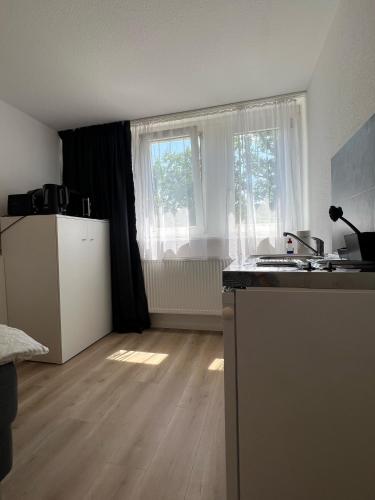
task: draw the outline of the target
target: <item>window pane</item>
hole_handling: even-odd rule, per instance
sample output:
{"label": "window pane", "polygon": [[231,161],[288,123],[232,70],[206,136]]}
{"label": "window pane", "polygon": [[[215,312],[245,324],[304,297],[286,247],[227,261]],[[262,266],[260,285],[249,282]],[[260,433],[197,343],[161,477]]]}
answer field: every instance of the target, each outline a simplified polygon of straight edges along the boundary
{"label": "window pane", "polygon": [[153,176],[154,203],[159,219],[159,226],[167,227],[170,226],[195,226],[196,222],[195,204],[194,195],[191,138],[187,136],[151,142],[150,150],[151,158],[151,165]]}
{"label": "window pane", "polygon": [[234,135],[234,176],[235,198],[235,217],[237,225],[256,224],[258,234],[262,236],[262,226],[265,225],[265,230],[269,231],[269,224],[276,223],[275,203],[277,194],[276,177],[276,149],[277,133],[275,129],[267,130]]}

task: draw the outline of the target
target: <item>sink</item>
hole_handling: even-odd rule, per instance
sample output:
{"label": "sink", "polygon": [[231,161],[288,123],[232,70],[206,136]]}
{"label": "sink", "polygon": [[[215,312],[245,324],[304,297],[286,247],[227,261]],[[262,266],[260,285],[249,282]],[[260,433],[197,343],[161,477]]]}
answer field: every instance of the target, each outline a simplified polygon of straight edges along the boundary
{"label": "sink", "polygon": [[323,257],[309,254],[260,254],[258,255],[251,255],[250,258],[253,259],[259,259],[266,260],[273,259],[271,260],[277,259],[294,260],[303,260],[316,259],[320,259]]}
{"label": "sink", "polygon": [[262,255],[254,255],[250,256],[249,261],[254,264],[254,260],[256,265],[256,266],[263,267],[261,266],[274,267],[287,267],[302,268],[307,265],[308,261],[314,260],[321,259],[321,257],[307,254],[264,254]]}

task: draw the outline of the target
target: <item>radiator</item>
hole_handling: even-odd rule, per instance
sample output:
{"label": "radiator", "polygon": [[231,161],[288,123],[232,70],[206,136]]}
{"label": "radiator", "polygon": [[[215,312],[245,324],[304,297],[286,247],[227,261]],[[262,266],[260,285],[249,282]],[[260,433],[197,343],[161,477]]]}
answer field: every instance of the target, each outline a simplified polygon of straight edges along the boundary
{"label": "radiator", "polygon": [[221,299],[222,277],[222,270],[230,264],[230,259],[221,260],[214,259],[203,261],[143,261],[143,269],[150,313],[186,314],[209,315],[221,315],[222,307]]}

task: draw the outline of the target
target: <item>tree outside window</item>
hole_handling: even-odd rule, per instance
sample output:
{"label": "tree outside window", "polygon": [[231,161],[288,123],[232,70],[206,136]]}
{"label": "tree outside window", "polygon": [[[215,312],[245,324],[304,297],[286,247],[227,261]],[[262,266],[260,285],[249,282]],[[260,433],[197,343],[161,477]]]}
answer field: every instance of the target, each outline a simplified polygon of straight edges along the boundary
{"label": "tree outside window", "polygon": [[[255,209],[256,218],[258,223],[269,222],[274,219],[274,213],[277,194],[276,175],[276,151],[277,129],[266,130],[234,135],[234,176],[235,210],[236,224],[248,223],[248,204],[251,203]],[[174,217],[174,224],[188,216],[190,226],[196,226],[196,209],[193,173],[193,166],[191,138],[187,136],[152,142],[150,146],[155,208],[161,217]]]}
{"label": "tree outside window", "polygon": [[256,222],[269,222],[273,217],[275,206],[277,193],[276,178],[276,148],[277,132],[274,128],[269,130],[259,131],[242,134],[236,134],[234,137],[234,179],[235,201],[235,216],[237,224],[248,223],[248,203],[252,204],[255,209],[256,218]]}
{"label": "tree outside window", "polygon": [[154,189],[154,203],[159,213],[168,214],[178,217],[179,212],[184,211],[188,213],[189,219],[189,225],[194,226],[196,222],[193,176],[192,161],[192,153],[191,149],[190,138],[181,138],[159,143],[152,143],[153,158],[152,165]]}

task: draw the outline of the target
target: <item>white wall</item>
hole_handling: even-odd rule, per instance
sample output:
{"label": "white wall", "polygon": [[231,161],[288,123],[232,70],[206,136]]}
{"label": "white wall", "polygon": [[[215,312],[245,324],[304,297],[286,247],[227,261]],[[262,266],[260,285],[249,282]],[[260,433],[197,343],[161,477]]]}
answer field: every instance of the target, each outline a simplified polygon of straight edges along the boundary
{"label": "white wall", "polygon": [[[45,183],[60,183],[59,139],[57,132],[51,129],[11,106],[0,100],[0,215],[6,214],[7,198],[8,194],[25,192],[31,189],[40,187]],[[6,309],[3,268],[3,262],[0,255],[0,323],[6,322]]]}
{"label": "white wall", "polygon": [[310,83],[307,96],[309,137],[310,226],[313,234],[321,237],[331,245],[331,222],[328,216],[331,192],[330,166],[331,158],[340,148],[367,120],[375,111],[375,0],[341,0],[327,38]]}

